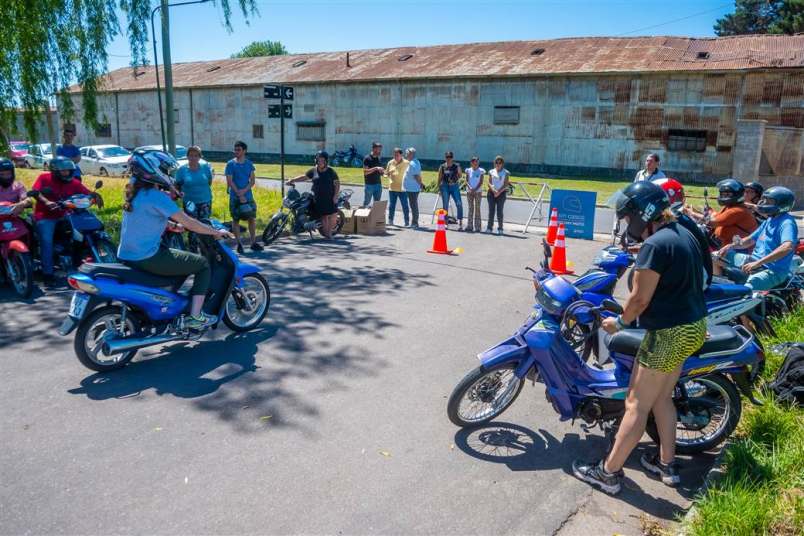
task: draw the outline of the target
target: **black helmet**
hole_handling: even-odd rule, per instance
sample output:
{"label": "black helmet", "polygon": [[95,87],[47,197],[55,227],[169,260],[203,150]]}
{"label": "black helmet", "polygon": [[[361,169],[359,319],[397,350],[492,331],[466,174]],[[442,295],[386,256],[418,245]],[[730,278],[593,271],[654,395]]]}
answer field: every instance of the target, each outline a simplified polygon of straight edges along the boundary
{"label": "black helmet", "polygon": [[322,158],[326,160],[328,163],[329,157],[329,156],[327,152],[323,150],[319,150],[315,155],[315,163],[317,163],[318,158]]}
{"label": "black helmet", "polygon": [[129,171],[134,179],[155,185],[166,190],[173,190],[174,186],[172,176],[178,167],[178,163],[172,156],[165,152],[159,151],[138,150],[133,153],[128,162]]}
{"label": "black helmet", "polygon": [[15,179],[15,167],[12,161],[6,158],[0,157],[0,187],[7,188],[12,185]]}
{"label": "black helmet", "polygon": [[618,219],[628,218],[628,225],[626,231],[630,239],[642,242],[642,233],[648,225],[661,219],[663,212],[670,207],[670,201],[662,188],[653,182],[647,181],[641,181],[629,185],[623,190],[616,193],[610,203],[615,210]]}
{"label": "black helmet", "polygon": [[71,159],[61,156],[57,156],[51,160],[49,165],[51,172],[51,174],[63,182],[68,183],[73,179],[76,171],[75,163]]}
{"label": "black helmet", "polygon": [[747,182],[744,187],[746,190],[750,189],[756,192],[758,196],[762,195],[764,191],[764,188],[762,184],[758,182]]}
{"label": "black helmet", "polygon": [[728,178],[722,180],[717,183],[718,192],[719,192],[717,200],[720,205],[731,206],[744,202],[744,198],[745,188],[742,183],[732,178]]}
{"label": "black helmet", "polygon": [[781,213],[789,212],[793,207],[795,203],[795,195],[790,189],[780,186],[774,186],[764,191],[757,206],[757,211],[761,214],[765,216],[771,217]]}

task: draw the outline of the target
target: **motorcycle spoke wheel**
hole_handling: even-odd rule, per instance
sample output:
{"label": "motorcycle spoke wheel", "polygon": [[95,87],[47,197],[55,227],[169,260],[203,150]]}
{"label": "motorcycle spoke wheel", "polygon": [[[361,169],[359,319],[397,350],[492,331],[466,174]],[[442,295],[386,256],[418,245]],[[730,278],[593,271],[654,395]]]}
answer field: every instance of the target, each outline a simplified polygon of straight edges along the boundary
{"label": "motorcycle spoke wheel", "polygon": [[454,390],[448,403],[448,413],[451,421],[460,426],[474,426],[488,422],[505,411],[520,393],[524,383],[515,373],[515,364],[511,363],[489,369],[481,367],[469,373]]}
{"label": "motorcycle spoke wheel", "polygon": [[249,274],[243,278],[240,288],[242,302],[235,298],[233,293],[227,298],[224,315],[224,322],[231,330],[240,332],[250,330],[260,324],[267,313],[270,302],[270,291],[267,281],[258,274]]}

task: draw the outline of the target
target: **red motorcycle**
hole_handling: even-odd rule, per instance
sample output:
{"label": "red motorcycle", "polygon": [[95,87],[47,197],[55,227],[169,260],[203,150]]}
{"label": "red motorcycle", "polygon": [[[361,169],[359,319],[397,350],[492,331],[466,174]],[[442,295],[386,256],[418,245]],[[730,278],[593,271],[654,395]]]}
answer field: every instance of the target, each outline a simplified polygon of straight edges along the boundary
{"label": "red motorcycle", "polygon": [[12,204],[7,202],[0,202],[0,259],[2,259],[2,267],[0,267],[0,275],[4,276],[12,285],[17,294],[23,298],[28,298],[33,290],[33,264],[30,249],[30,229],[24,220],[16,215],[12,214]]}

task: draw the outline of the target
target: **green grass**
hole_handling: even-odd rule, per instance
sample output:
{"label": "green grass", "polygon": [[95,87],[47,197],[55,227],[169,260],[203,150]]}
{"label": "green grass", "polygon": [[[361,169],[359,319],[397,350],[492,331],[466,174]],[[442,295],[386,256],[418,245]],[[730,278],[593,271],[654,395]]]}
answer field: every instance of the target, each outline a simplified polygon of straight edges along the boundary
{"label": "green grass", "polygon": [[[698,501],[696,514],[688,523],[689,533],[697,536],[770,534],[775,535],[802,534],[804,526],[804,410],[779,404],[769,396],[763,406],[744,405],[744,412],[733,442],[724,455],[724,475]],[[779,342],[804,340],[804,308],[800,308],[784,318],[773,322],[777,337],[762,339],[766,349]],[[774,378],[783,357],[769,352],[767,367],[764,375],[766,379]]]}
{"label": "green grass", "polygon": [[[542,182],[548,184],[550,188],[587,191],[594,191],[598,193],[597,204],[603,204],[616,191],[630,184],[632,177],[622,180],[594,178],[581,179],[577,178],[558,178],[526,177],[512,175],[511,180],[515,183],[523,183],[532,197],[537,197],[540,191]],[[362,185],[364,181],[362,168],[340,167],[335,167],[342,184]],[[280,166],[276,164],[255,164],[257,177],[280,178]],[[291,164],[285,164],[285,176],[287,180],[305,173],[311,166]],[[437,180],[437,173],[433,171],[424,171],[422,179],[426,186],[425,191],[435,191],[435,184]],[[687,196],[693,198],[702,198],[704,186],[685,185]],[[222,174],[225,167],[225,162],[212,162],[217,173]],[[514,196],[519,197],[525,197],[517,185]],[[703,201],[696,200],[693,204],[700,205]],[[387,188],[387,180],[383,183]],[[549,200],[548,193],[545,198]]]}
{"label": "green grass", "polygon": [[[103,180],[104,185],[99,192],[103,197],[105,204],[104,208],[96,211],[115,243],[119,242],[119,236],[125,188],[128,179],[87,176],[84,179],[84,183],[90,186],[98,179]],[[254,188],[254,195],[258,206],[257,223],[257,229],[260,233],[281,203],[280,193],[262,188]],[[221,221],[230,221],[228,202],[228,196],[225,183],[217,181],[212,184],[213,196],[212,217]],[[17,169],[17,176],[29,189],[42,170],[35,170]]]}

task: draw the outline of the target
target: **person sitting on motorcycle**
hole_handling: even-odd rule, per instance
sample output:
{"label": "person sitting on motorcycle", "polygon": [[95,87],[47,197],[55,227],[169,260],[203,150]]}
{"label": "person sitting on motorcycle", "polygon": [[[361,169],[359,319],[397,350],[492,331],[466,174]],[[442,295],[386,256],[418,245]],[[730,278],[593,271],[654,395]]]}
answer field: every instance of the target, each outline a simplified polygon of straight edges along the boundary
{"label": "person sitting on motorcycle", "polygon": [[652,181],[661,187],[667,195],[670,202],[670,208],[676,218],[677,222],[691,233],[696,239],[700,248],[705,275],[705,289],[711,285],[714,270],[712,260],[709,249],[709,242],[706,236],[695,221],[683,212],[685,204],[685,193],[682,184],[673,178],[665,178]]}
{"label": "person sitting on motorcycle", "polygon": [[[727,244],[718,251],[718,256],[739,269],[744,273],[738,279],[748,275],[746,284],[754,290],[769,290],[783,283],[789,276],[792,270],[794,253],[798,242],[798,229],[796,221],[789,213],[795,204],[795,197],[792,191],[785,187],[775,186],[764,191],[757,205],[757,211],[767,218],[757,230],[749,236],[741,239],[737,242]],[[723,273],[724,262],[719,259],[716,265],[716,273]],[[752,254],[738,253],[735,250],[752,248]]]}
{"label": "person sitting on motorcycle", "polygon": [[[713,227],[714,235],[723,244],[731,243],[735,236],[740,237],[747,236],[756,230],[757,223],[753,216],[751,209],[744,204],[745,189],[742,183],[729,177],[717,183],[718,193],[717,202],[723,207],[717,213],[711,216],[708,222],[704,222]],[[699,221],[704,220],[704,215],[688,208],[687,213]]]}
{"label": "person sitting on motorcycle", "polygon": [[644,242],[636,259],[634,285],[620,317],[603,319],[602,326],[607,333],[615,333],[639,318],[640,323],[647,331],[638,350],[625,403],[625,412],[618,429],[613,447],[607,457],[591,463],[575,460],[572,474],[612,495],[618,493],[622,484],[624,463],[643,436],[649,415],[653,413],[660,439],[659,453],[642,454],[640,462],[647,471],[659,477],[666,485],[677,485],[680,480],[674,461],[677,411],[672,398],[684,361],[704,344],[706,332],[706,306],[703,290],[702,258],[698,242],[692,234],[676,222],[667,196],[659,186],[646,180],[629,185],[616,197],[616,216],[627,221],[627,234],[632,240]]}
{"label": "person sitting on motorcycle", "polygon": [[211,269],[207,258],[194,253],[166,248],[161,242],[162,236],[169,219],[181,224],[190,231],[220,239],[234,237],[227,231],[217,230],[189,216],[177,206],[170,196],[175,190],[171,175],[178,166],[174,158],[166,153],[159,151],[141,151],[134,152],[128,163],[131,180],[127,186],[122,220],[118,258],[128,266],[160,276],[195,276],[191,290],[191,312],[185,323],[186,328],[201,330],[217,322],[217,318],[202,311],[211,276]]}
{"label": "person sitting on motorcycle", "polygon": [[315,155],[316,166],[305,173],[287,182],[290,185],[312,179],[312,191],[314,195],[314,207],[315,215],[321,218],[322,234],[328,239],[332,239],[332,231],[336,223],[338,210],[337,201],[340,190],[339,178],[336,172],[328,166],[329,154],[325,151],[320,151]]}
{"label": "person sitting on motorcycle", "polygon": [[756,207],[764,191],[764,188],[762,184],[758,182],[749,182],[745,184],[745,205],[752,210],[755,218],[760,225],[766,218],[757,212]]}
{"label": "person sitting on motorcycle", "polygon": [[75,178],[76,167],[74,162],[68,158],[61,156],[57,156],[50,161],[49,167],[51,171],[40,174],[34,183],[32,189],[38,193],[34,210],[34,218],[40,249],[43,280],[46,284],[52,283],[54,279],[53,249],[54,245],[54,235],[57,224],[66,216],[66,211],[57,206],[58,202],[74,195],[82,194],[92,196],[94,204],[102,208],[103,201],[99,194],[93,192]]}
{"label": "person sitting on motorcycle", "polygon": [[17,216],[23,212],[24,210],[33,206],[33,200],[28,198],[25,186],[20,182],[15,180],[15,167],[12,161],[6,158],[0,158],[0,202],[12,203],[12,215]]}

